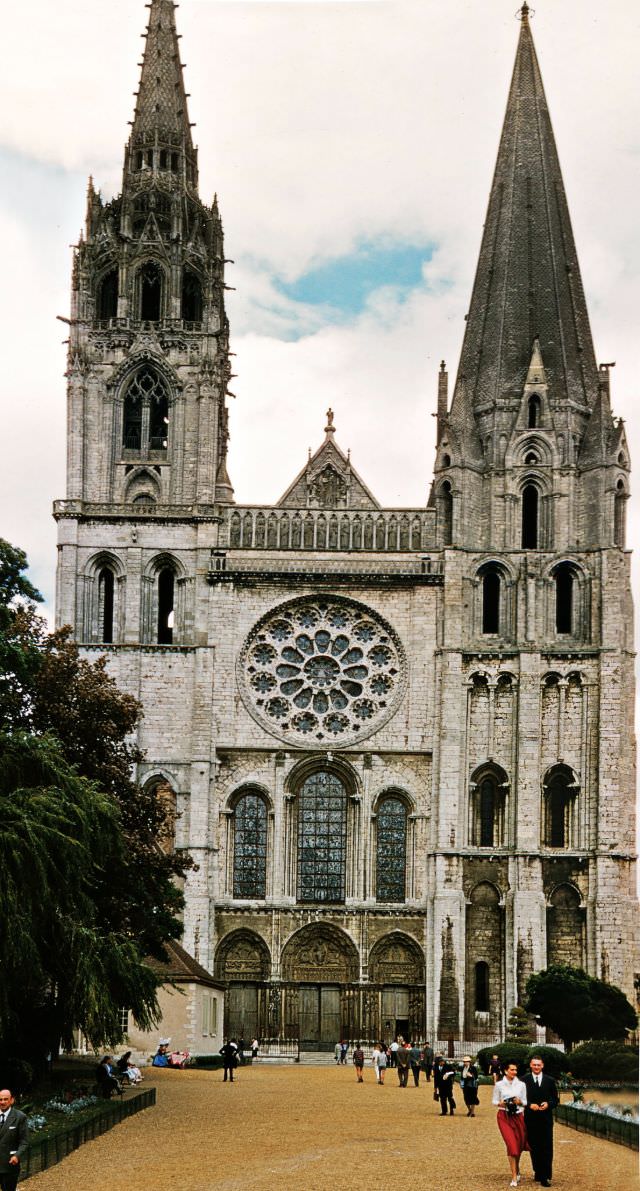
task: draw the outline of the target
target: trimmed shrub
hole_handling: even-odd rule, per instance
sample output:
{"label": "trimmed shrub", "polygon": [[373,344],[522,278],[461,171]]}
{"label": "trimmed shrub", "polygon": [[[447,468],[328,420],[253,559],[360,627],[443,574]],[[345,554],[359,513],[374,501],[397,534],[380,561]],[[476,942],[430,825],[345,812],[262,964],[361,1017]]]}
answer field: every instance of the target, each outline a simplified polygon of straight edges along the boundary
{"label": "trimmed shrub", "polygon": [[619,1081],[636,1085],[638,1081],[638,1050],[619,1042],[602,1040],[583,1043],[567,1056],[569,1070],[576,1079]]}
{"label": "trimmed shrub", "polygon": [[497,1054],[502,1066],[509,1060],[513,1061],[518,1063],[519,1073],[525,1069],[525,1060],[530,1048],[527,1044],[515,1042],[505,1042],[492,1046],[482,1048],[477,1055],[477,1062],[486,1076],[488,1072],[489,1064],[493,1054]]}
{"label": "trimmed shrub", "polygon": [[495,1052],[498,1056],[502,1065],[509,1059],[518,1063],[519,1075],[525,1075],[529,1069],[529,1060],[534,1055],[539,1055],[543,1060],[546,1073],[557,1079],[571,1067],[570,1057],[557,1048],[549,1046],[533,1046],[522,1043],[506,1041],[495,1046],[483,1048],[478,1052],[477,1061],[483,1072],[487,1075],[490,1059]]}

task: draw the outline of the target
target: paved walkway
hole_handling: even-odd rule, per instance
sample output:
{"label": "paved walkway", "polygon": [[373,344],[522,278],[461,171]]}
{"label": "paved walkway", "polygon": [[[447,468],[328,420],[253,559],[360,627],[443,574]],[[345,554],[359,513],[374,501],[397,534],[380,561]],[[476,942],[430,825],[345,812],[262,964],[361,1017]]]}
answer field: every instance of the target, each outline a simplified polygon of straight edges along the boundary
{"label": "paved walkway", "polygon": [[[440,1116],[429,1087],[399,1089],[394,1071],[388,1071],[385,1088],[376,1086],[371,1068],[365,1072],[365,1084],[357,1085],[352,1067],[317,1068],[258,1066],[242,1069],[233,1085],[223,1084],[221,1073],[198,1071],[153,1071],[146,1081],[157,1083],[157,1106],[136,1115],[68,1157],[56,1167],[27,1181],[28,1191],[86,1191],[103,1184],[113,1191],[157,1191],[174,1187],[180,1191],[266,1191],[277,1187],[302,1191],[342,1191],[387,1186],[454,1191],[495,1191],[509,1184],[507,1159],[490,1104],[491,1088],[480,1088],[481,1104],[474,1119],[467,1119],[464,1108],[453,1118]],[[637,1154],[625,1148],[557,1125],[554,1187],[559,1191],[638,1191]],[[522,1191],[536,1191],[528,1157],[524,1156]]]}

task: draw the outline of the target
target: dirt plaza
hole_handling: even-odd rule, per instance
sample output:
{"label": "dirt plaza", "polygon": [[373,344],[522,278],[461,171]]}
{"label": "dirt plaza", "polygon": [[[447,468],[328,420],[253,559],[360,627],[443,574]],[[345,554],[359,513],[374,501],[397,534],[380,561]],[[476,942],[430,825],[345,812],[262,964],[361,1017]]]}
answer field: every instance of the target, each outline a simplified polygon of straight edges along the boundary
{"label": "dirt plaza", "polygon": [[[157,1086],[157,1105],[123,1122],[110,1132],[81,1148],[49,1171],[27,1181],[32,1191],[86,1191],[99,1179],[118,1191],[153,1191],[174,1186],[184,1191],[284,1188],[317,1191],[386,1184],[432,1187],[442,1191],[491,1191],[509,1184],[508,1164],[490,1102],[491,1088],[482,1086],[476,1118],[468,1119],[459,1093],[456,1117],[441,1117],[430,1085],[399,1089],[395,1071],[388,1071],[385,1087],[378,1087],[370,1067],[361,1086],[356,1083],[353,1066],[261,1066],[241,1068],[233,1085],[223,1083],[221,1072],[192,1071],[147,1071],[147,1083]],[[637,1191],[637,1156],[632,1150],[555,1125],[554,1187],[560,1189]],[[535,1187],[527,1154],[522,1160],[522,1188]]]}

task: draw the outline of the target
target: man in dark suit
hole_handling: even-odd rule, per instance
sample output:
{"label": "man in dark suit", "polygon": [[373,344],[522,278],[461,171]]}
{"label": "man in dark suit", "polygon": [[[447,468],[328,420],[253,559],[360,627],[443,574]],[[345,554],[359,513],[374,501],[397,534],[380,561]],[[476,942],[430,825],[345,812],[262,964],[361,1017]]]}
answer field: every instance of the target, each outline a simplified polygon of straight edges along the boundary
{"label": "man in dark suit", "polygon": [[544,1064],[541,1057],[534,1055],[530,1060],[530,1072],[524,1080],[527,1092],[527,1106],[525,1110],[525,1122],[535,1180],[545,1187],[551,1186],[553,1151],[553,1111],[558,1103],[558,1095],[555,1080],[543,1073]]}
{"label": "man in dark suit", "polygon": [[14,1099],[10,1090],[4,1088],[0,1093],[0,1191],[15,1191],[20,1173],[20,1160],[26,1150],[28,1142],[28,1129],[26,1115],[14,1107]]}

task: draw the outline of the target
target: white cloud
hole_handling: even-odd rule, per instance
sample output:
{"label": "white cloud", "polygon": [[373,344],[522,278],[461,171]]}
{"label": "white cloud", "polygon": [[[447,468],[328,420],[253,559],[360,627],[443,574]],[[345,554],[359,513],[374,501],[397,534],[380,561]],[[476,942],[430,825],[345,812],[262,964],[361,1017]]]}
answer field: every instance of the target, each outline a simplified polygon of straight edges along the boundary
{"label": "white cloud", "polygon": [[[178,13],[192,118],[197,121],[203,199],[219,193],[231,265],[229,307],[237,379],[233,381],[231,475],[239,500],[266,501],[277,497],[321,438],[326,407],[334,406],[340,444],[352,447],[355,465],[381,501],[408,504],[425,500],[431,474],[435,393],[440,358],[455,372],[518,33],[512,7],[503,0],[442,4],[440,0],[388,0],[384,3],[253,3],[182,0]],[[132,113],[146,11],[138,1],[34,0],[27,6],[10,5],[2,20],[11,55],[5,55],[0,108],[0,144],[46,167],[7,213],[3,327],[10,328],[3,372],[3,416],[12,444],[3,472],[3,532],[30,550],[38,580],[51,592],[55,554],[49,502],[64,493],[64,329],[53,318],[68,311],[70,241],[78,235],[87,173],[109,194],[119,190],[123,147]],[[637,215],[637,9],[624,0],[540,6],[533,27],[560,152],[599,359],[617,359],[613,380],[616,412],[625,415],[634,458],[640,460],[640,434],[634,418],[638,258]],[[288,280],[377,236],[437,245],[424,277],[439,296],[418,291],[405,303],[383,288],[359,317],[343,325],[331,321],[331,310],[297,306],[274,288],[274,274]]]}

